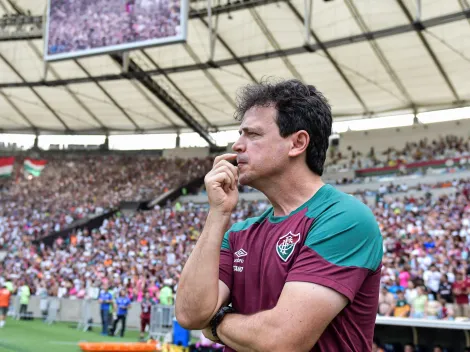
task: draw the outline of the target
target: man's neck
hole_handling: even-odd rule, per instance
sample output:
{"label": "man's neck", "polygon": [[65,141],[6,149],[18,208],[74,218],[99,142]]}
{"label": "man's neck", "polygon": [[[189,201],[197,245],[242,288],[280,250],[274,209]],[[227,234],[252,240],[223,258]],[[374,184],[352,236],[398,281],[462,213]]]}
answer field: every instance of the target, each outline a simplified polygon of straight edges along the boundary
{"label": "man's neck", "polygon": [[265,186],[257,188],[263,193],[264,193],[271,203],[274,209],[274,216],[284,216],[288,215],[310,199],[324,184],[320,177],[320,176],[313,174],[309,169],[300,171],[283,173],[274,179],[263,182]]}

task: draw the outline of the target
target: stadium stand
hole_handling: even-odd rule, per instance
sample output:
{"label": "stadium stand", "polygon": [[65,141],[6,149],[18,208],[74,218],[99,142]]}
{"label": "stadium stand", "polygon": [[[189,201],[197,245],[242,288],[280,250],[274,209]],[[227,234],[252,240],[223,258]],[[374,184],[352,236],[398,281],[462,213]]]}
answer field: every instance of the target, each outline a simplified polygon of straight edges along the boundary
{"label": "stadium stand", "polygon": [[[0,202],[0,215],[4,229],[0,237],[2,241],[15,240],[4,236],[20,237],[25,234],[38,239],[52,232],[57,232],[77,220],[101,213],[118,206],[119,202],[128,200],[135,201],[150,200],[157,195],[197,177],[203,176],[212,164],[211,159],[168,159],[156,157],[95,156],[97,157],[53,158],[47,160],[48,164],[40,178],[14,177],[3,183],[2,198]],[[16,163],[16,177],[21,173],[21,163]]]}
{"label": "stadium stand", "polygon": [[[23,285],[41,303],[48,297],[70,304],[66,310],[80,312],[84,297],[94,301],[105,284],[116,294],[123,287],[136,308],[146,290],[159,302],[163,286],[176,295],[180,273],[203,228],[208,209],[202,178],[211,167],[212,155],[226,150],[224,134],[236,126],[233,116],[238,88],[276,73],[279,77],[294,77],[319,87],[332,105],[335,139],[330,148],[323,180],[360,199],[373,209],[385,242],[374,351],[458,352],[470,347],[470,257],[470,162],[468,65],[470,4],[467,0],[437,1],[344,1],[246,0],[242,1],[174,0],[0,0],[0,94],[0,139],[7,133],[30,135],[30,142],[0,140],[0,156],[14,156],[18,158],[10,178],[0,178],[0,284],[7,280],[15,295]],[[258,191],[240,186],[240,201],[231,222],[260,214],[270,205]],[[47,160],[47,166],[39,177],[23,174],[22,163],[25,156]],[[147,144],[156,151],[109,152],[114,148],[150,149]],[[50,136],[67,134],[67,147]],[[418,344],[418,333],[430,342],[427,347]],[[179,148],[192,146],[196,136],[201,150]],[[96,141],[72,140],[77,137],[100,137]],[[40,147],[54,152],[40,156]]]}
{"label": "stadium stand", "polygon": [[[56,230],[91,212],[103,211],[116,205],[121,198],[144,199],[186,180],[172,180],[174,170],[183,167],[194,177],[203,174],[211,164],[206,160],[177,161],[144,159],[138,162],[120,158],[77,160],[51,160],[42,175],[36,179],[13,182],[3,191],[2,204],[1,246],[8,251],[0,273],[19,283],[26,282],[35,293],[41,284],[49,288],[49,294],[54,296],[83,298],[89,288],[107,281],[114,287],[126,286],[132,299],[139,300],[146,288],[158,293],[158,288],[167,278],[177,283],[179,272],[203,227],[208,205],[180,202],[127,216],[119,212],[105,221],[100,227],[92,230],[78,229],[65,239],[59,237],[50,249],[42,243],[38,247],[31,241],[47,231]],[[462,180],[451,184],[457,191],[456,195],[432,196],[417,198],[412,196],[399,199],[383,199],[388,192],[408,191],[401,186],[380,190],[376,205],[372,205],[383,234],[385,252],[382,279],[384,290],[381,296],[379,314],[386,316],[424,316],[430,319],[448,319],[463,315],[468,309],[468,302],[458,290],[458,285],[466,285],[468,249],[470,244],[470,181]],[[265,201],[242,201],[233,216],[233,221],[260,214],[269,204]],[[146,188],[155,186],[150,193]],[[438,185],[428,185],[428,190]],[[102,180],[95,186],[96,179]]]}
{"label": "stadium stand", "polygon": [[[34,295],[74,299],[96,299],[101,285],[108,284],[115,290],[125,287],[131,300],[139,303],[147,289],[158,302],[160,289],[170,283],[176,293],[179,274],[203,227],[207,212],[207,204],[192,202],[189,196],[168,204],[155,206],[152,210],[133,213],[117,212],[94,229],[78,228],[73,230],[68,237],[57,237],[51,246],[33,240],[71,224],[76,219],[117,207],[122,199],[147,200],[206,173],[211,164],[211,158],[182,160],[145,157],[138,160],[124,157],[75,159],[69,156],[66,160],[50,159],[41,176],[30,180],[22,175],[4,184],[1,202],[0,246],[8,253],[0,267],[0,276],[12,282],[15,288],[27,284]],[[378,316],[452,321],[468,317],[469,307],[468,295],[463,293],[470,285],[466,279],[470,273],[467,262],[470,245],[470,179],[452,179],[445,182],[427,183],[428,178],[420,179],[418,186],[409,187],[397,177],[397,185],[389,184],[367,192],[359,192],[355,195],[364,199],[372,194],[374,201],[367,201],[373,209],[384,237],[384,253],[381,291]],[[233,214],[232,222],[258,215],[270,205],[265,199],[242,200]],[[436,191],[450,187],[455,191],[449,194],[442,194]],[[412,190],[425,191],[422,196],[413,196]],[[249,189],[246,194],[257,194]]]}
{"label": "stadium stand", "polygon": [[388,148],[377,152],[373,146],[367,154],[354,150],[352,146],[348,146],[344,152],[336,151],[332,148],[330,151],[329,160],[326,166],[329,171],[354,170],[378,167],[384,167],[421,161],[426,161],[453,158],[468,157],[470,154],[469,147],[470,137],[465,138],[453,135],[448,135],[431,141],[425,138],[415,142],[408,143],[402,148]]}

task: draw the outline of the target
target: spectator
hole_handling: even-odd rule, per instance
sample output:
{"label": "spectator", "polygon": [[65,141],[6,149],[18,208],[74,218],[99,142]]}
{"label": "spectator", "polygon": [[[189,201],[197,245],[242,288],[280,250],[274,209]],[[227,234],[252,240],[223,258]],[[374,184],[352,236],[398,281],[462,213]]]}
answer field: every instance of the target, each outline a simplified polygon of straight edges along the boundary
{"label": "spectator", "polygon": [[455,305],[454,309],[456,317],[464,317],[469,318],[469,288],[468,281],[465,279],[463,274],[459,272],[456,276],[456,280],[452,286],[452,290],[455,297]]}
{"label": "spectator", "polygon": [[160,291],[159,301],[161,305],[166,305],[168,306],[173,305],[173,291],[171,287],[169,287],[173,284],[171,279],[166,279],[164,282],[164,286]]}
{"label": "spectator", "polygon": [[431,292],[428,296],[428,298],[427,302],[425,306],[425,312],[424,316],[428,319],[430,319],[437,320],[442,313],[442,306],[440,302],[436,299],[435,299],[433,294]]}
{"label": "spectator", "polygon": [[439,286],[441,281],[441,273],[437,271],[437,268],[435,264],[432,264],[428,270],[424,272],[423,277],[426,286],[431,292],[435,299],[437,298],[437,294],[439,290]]}
{"label": "spectator", "polygon": [[441,310],[438,316],[439,319],[446,320],[454,320],[455,315],[454,314],[453,305],[448,303],[447,303],[446,299],[442,297],[439,294],[438,298],[439,302],[441,305]]}
{"label": "spectator", "polygon": [[111,335],[114,335],[118,324],[121,320],[121,327],[120,338],[124,337],[124,335],[126,324],[126,319],[129,308],[131,304],[131,300],[127,296],[126,289],[121,289],[119,294],[114,303],[115,318],[112,329]]}
{"label": "spectator", "polygon": [[144,338],[145,329],[149,326],[150,322],[151,314],[151,310],[152,306],[156,303],[154,299],[151,295],[149,291],[145,291],[144,297],[141,303],[141,313],[140,318],[141,320],[140,339],[143,342]]}
{"label": "spectator", "polygon": [[378,314],[382,316],[391,316],[395,305],[395,299],[392,293],[389,292],[385,286],[383,286],[379,295],[379,299]]}
{"label": "spectator", "polygon": [[406,289],[408,286],[408,281],[409,281],[411,277],[408,266],[404,266],[400,268],[399,279],[399,285],[404,289]]}
{"label": "spectator", "polygon": [[101,292],[99,296],[100,309],[100,313],[102,322],[102,331],[101,335],[106,336],[108,335],[109,315],[110,310],[110,306],[113,302],[112,301],[112,295],[109,291],[109,288],[107,283],[105,283]]}
{"label": "spectator", "polygon": [[45,322],[47,318],[48,310],[48,290],[44,281],[41,280],[38,288],[36,292],[36,295],[40,297],[40,308],[43,320]]}
{"label": "spectator", "polygon": [[440,298],[442,299],[447,309],[452,306],[454,300],[452,290],[452,286],[450,283],[446,274],[442,274],[441,276],[441,280],[438,293]]}
{"label": "spectator", "polygon": [[418,286],[417,289],[417,296],[411,303],[411,317],[414,318],[424,318],[425,316],[425,310],[428,299],[428,297],[426,293],[424,288],[422,286]]}
{"label": "spectator", "polygon": [[398,297],[397,299],[394,308],[394,314],[392,314],[396,317],[405,318],[409,316],[410,310],[411,309],[405,298],[404,293],[404,292],[400,290],[396,292]]}
{"label": "spectator", "polygon": [[414,284],[412,281],[408,281],[407,289],[405,291],[405,298],[408,303],[412,303],[414,300],[418,295],[417,289],[416,289]]}
{"label": "spectator", "polygon": [[25,283],[23,282],[20,287],[18,293],[20,297],[20,309],[19,313],[22,318],[26,317],[28,308],[29,300],[31,294],[29,286]]}
{"label": "spectator", "polygon": [[11,293],[10,292],[7,288],[5,283],[1,283],[0,286],[0,328],[3,328],[5,324],[6,318],[8,312],[10,301],[10,297]]}

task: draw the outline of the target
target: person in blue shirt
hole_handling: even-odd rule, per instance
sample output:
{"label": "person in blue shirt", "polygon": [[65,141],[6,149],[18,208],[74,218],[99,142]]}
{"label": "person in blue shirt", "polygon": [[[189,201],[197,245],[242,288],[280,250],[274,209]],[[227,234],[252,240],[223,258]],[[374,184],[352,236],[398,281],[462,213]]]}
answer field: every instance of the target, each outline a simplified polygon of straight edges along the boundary
{"label": "person in blue shirt", "polygon": [[126,290],[120,289],[119,295],[116,299],[114,303],[114,309],[117,315],[114,322],[112,329],[112,335],[114,335],[118,322],[122,321],[121,327],[120,337],[123,337],[124,335],[126,323],[126,318],[128,310],[131,304],[131,301],[126,294]]}
{"label": "person in blue shirt", "polygon": [[112,303],[112,295],[109,291],[108,288],[108,284],[104,283],[103,288],[100,293],[99,297],[100,309],[102,324],[102,335],[108,335],[109,317],[110,306]]}

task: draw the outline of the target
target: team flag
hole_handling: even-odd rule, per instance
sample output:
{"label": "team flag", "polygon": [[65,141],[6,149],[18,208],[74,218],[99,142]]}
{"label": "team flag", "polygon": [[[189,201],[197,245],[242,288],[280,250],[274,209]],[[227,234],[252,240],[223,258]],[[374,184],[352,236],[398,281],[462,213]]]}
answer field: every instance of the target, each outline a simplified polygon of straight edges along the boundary
{"label": "team flag", "polygon": [[13,171],[13,167],[15,158],[13,157],[0,157],[0,177],[10,177]]}
{"label": "team flag", "polygon": [[45,166],[47,162],[46,160],[40,160],[36,159],[26,158],[24,162],[24,171],[36,177],[40,176],[41,173]]}

